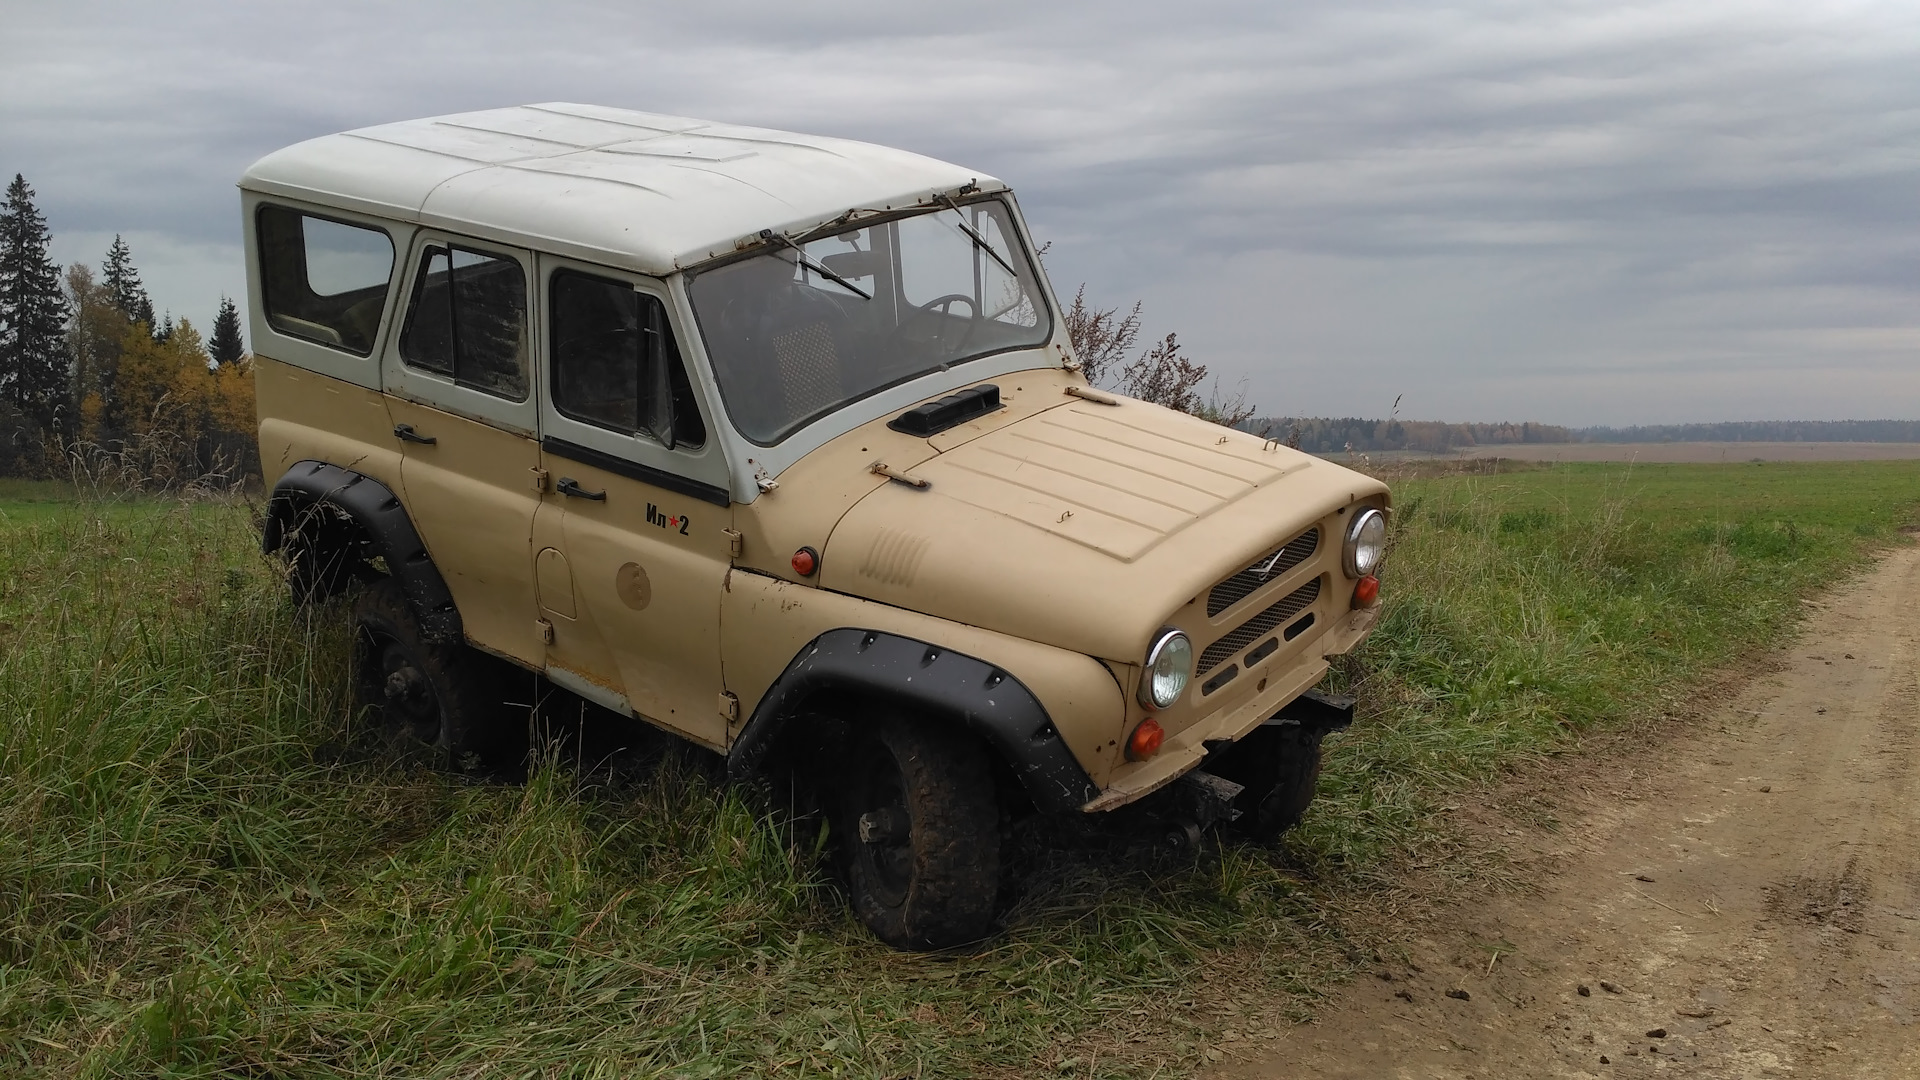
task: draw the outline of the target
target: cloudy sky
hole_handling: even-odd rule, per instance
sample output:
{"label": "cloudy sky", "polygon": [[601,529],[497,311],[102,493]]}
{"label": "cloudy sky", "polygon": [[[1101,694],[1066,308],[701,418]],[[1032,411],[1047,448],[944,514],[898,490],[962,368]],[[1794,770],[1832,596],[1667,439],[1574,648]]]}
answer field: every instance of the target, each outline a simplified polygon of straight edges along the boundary
{"label": "cloudy sky", "polygon": [[1270,413],[1382,416],[1399,395],[1403,417],[1617,424],[1742,419],[1920,418],[1920,3],[1647,2],[1267,3],[740,3],[107,3],[0,0],[0,171],[26,174],[55,233],[55,258],[97,263],[114,233],[126,235],[157,304],[205,325],[222,293],[243,294],[235,179],[252,159],[304,137],[414,116],[547,100],[591,102],[877,141],[972,165],[1012,183],[1049,255],[1056,288],[1115,304],[1144,300],[1149,335],[1177,331],[1191,352]]}

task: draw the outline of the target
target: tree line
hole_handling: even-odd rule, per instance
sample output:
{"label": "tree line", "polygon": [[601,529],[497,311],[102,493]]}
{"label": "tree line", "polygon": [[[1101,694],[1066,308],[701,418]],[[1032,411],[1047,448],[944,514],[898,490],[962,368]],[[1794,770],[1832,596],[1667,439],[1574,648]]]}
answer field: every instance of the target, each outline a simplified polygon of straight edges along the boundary
{"label": "tree line", "polygon": [[1393,417],[1383,420],[1352,417],[1330,418],[1270,417],[1251,419],[1239,425],[1243,429],[1275,438],[1309,453],[1406,451],[1441,452],[1474,446],[1578,441],[1574,429],[1530,422],[1458,423],[1401,420]]}
{"label": "tree line", "polygon": [[17,173],[0,202],[0,475],[71,478],[118,487],[167,488],[199,484],[232,485],[258,476],[254,378],[235,303],[223,296],[207,337],[186,317],[158,319],[127,244],[117,234],[97,273],[83,262],[61,267],[48,256],[52,235],[24,177]]}
{"label": "tree line", "polygon": [[1880,420],[1819,421],[1766,421],[1613,427],[1576,428],[1535,423],[1451,423],[1390,419],[1273,417],[1251,419],[1239,425],[1243,429],[1277,438],[1310,453],[1406,451],[1440,452],[1477,446],[1541,443],[1772,442],[1920,442],[1920,421]]}
{"label": "tree line", "polygon": [[1590,427],[1575,431],[1575,441],[1592,442],[1848,442],[1920,442],[1920,421],[1886,420],[1847,420],[1843,421],[1764,421],[1616,427]]}

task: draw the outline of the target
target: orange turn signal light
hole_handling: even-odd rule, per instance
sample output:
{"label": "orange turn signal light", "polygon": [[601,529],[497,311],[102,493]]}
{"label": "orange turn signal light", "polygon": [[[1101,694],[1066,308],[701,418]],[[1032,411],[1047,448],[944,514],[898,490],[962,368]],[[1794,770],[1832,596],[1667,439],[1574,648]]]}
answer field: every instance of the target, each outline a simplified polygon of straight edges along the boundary
{"label": "orange turn signal light", "polygon": [[1369,575],[1359,579],[1354,590],[1352,604],[1354,608],[1363,608],[1372,607],[1378,602],[1380,583],[1377,577]]}
{"label": "orange turn signal light", "polygon": [[803,577],[810,577],[817,571],[819,563],[818,553],[810,547],[802,547],[793,554],[791,561],[792,568],[799,575]]}
{"label": "orange turn signal light", "polygon": [[1164,741],[1165,733],[1161,725],[1154,719],[1148,717],[1137,726],[1127,740],[1126,750],[1128,759],[1135,761],[1147,760],[1159,751]]}

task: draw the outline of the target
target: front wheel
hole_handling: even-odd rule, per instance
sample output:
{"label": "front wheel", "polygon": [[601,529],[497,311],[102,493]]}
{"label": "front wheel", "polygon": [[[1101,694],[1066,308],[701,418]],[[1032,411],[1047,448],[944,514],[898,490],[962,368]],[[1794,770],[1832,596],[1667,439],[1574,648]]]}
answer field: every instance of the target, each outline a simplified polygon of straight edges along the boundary
{"label": "front wheel", "polygon": [[899,948],[927,951],[978,941],[988,933],[999,882],[1000,840],[994,782],[986,751],[973,737],[948,727],[887,716],[854,733],[833,823],[838,856],[855,913],[879,939]]}
{"label": "front wheel", "polygon": [[1233,828],[1262,842],[1274,840],[1301,821],[1316,792],[1322,757],[1322,733],[1294,724],[1264,725],[1227,750],[1220,761],[1204,766],[1211,772],[1245,787],[1233,802],[1240,815]]}

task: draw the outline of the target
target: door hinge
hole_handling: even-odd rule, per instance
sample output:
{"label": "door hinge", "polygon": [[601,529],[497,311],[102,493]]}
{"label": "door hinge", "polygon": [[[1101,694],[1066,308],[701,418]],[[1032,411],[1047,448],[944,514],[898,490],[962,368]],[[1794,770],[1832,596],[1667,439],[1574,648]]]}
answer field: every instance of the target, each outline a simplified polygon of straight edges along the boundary
{"label": "door hinge", "polygon": [[721,530],[728,540],[730,558],[741,558],[744,554],[744,536],[741,531],[729,528]]}
{"label": "door hinge", "polygon": [[536,632],[543,644],[553,645],[556,641],[554,624],[546,619],[537,619],[536,624]]}
{"label": "door hinge", "polygon": [[542,468],[535,467],[530,469],[532,489],[539,494],[548,491],[549,477],[548,471]]}
{"label": "door hinge", "polygon": [[722,717],[730,724],[737,722],[740,718],[740,707],[738,697],[731,692],[721,691],[718,697],[718,710]]}

